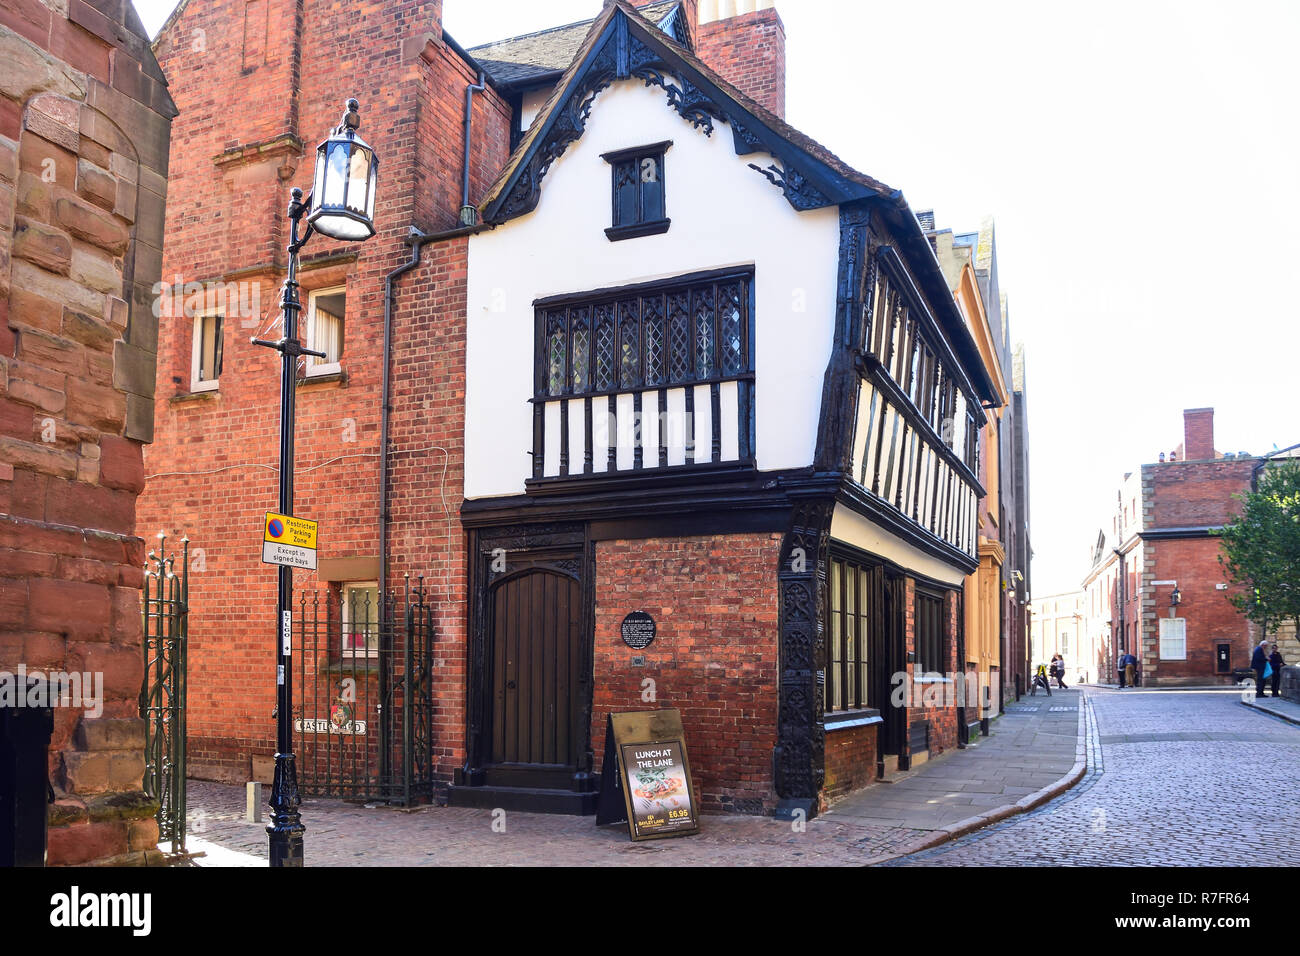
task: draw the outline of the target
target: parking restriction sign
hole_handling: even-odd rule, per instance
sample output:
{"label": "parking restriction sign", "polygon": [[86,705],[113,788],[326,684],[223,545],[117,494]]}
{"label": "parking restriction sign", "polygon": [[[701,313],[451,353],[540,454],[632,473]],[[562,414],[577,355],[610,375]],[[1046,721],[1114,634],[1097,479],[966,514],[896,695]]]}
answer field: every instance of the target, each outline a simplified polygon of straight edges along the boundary
{"label": "parking restriction sign", "polygon": [[266,563],[312,570],[317,569],[317,521],[269,512],[265,514],[263,551],[262,562]]}

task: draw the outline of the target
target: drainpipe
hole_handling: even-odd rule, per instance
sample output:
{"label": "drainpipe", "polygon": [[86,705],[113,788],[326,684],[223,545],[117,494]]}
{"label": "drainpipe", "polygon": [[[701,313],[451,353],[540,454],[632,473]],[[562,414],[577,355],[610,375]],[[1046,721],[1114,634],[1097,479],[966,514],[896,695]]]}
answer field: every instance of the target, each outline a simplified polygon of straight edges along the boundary
{"label": "drainpipe", "polygon": [[387,545],[389,517],[388,494],[388,441],[391,406],[390,401],[390,368],[393,306],[395,301],[395,280],[419,264],[424,233],[412,226],[406,241],[411,245],[411,256],[409,260],[388,274],[385,281],[383,341],[383,367],[381,379],[381,422],[380,481],[381,485],[379,547],[380,562],[378,583],[381,617],[385,606],[384,598],[387,593],[388,552]]}
{"label": "drainpipe", "polygon": [[465,102],[463,120],[463,131],[464,147],[461,209],[458,217],[461,225],[469,227],[477,225],[477,208],[470,204],[470,172],[472,129],[472,109],[473,95],[486,89],[486,76],[481,67],[478,71],[478,81],[467,85],[465,93]]}
{"label": "drainpipe", "polygon": [[389,432],[391,409],[391,386],[392,320],[396,299],[395,280],[420,264],[422,246],[429,242],[473,234],[484,230],[479,226],[454,228],[440,232],[425,233],[412,225],[405,241],[411,246],[411,258],[386,276],[385,283],[381,389],[380,482],[381,486],[379,544],[379,588],[382,609],[388,576],[388,526],[390,521],[388,488]]}

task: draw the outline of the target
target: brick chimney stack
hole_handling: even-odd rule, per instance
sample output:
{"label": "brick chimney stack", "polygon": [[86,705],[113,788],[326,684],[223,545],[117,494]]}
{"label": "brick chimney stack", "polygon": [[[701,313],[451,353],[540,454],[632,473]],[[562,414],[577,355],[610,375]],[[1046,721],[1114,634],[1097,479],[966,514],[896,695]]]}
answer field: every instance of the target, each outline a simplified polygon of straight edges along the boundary
{"label": "brick chimney stack", "polygon": [[1215,459],[1214,442],[1214,408],[1184,409],[1184,441],[1183,458],[1187,461],[1210,460]]}
{"label": "brick chimney stack", "polygon": [[696,28],[696,54],[708,65],[734,86],[779,117],[785,118],[785,73],[786,63],[784,26],[771,0],[698,0],[698,24]]}

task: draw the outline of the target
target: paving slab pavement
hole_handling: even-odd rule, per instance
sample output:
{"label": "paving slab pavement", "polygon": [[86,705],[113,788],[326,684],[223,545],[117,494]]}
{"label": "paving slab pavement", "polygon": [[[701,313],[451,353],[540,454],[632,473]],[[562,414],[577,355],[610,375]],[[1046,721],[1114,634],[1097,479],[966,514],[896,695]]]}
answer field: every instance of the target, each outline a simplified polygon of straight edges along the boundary
{"label": "paving slab pavement", "polygon": [[951,838],[953,825],[971,821],[971,829],[984,824],[977,818],[1005,807],[1015,808],[1020,801],[1053,786],[1082,769],[1085,696],[1080,690],[1055,690],[1052,696],[1024,697],[991,723],[990,735],[967,747],[931,759],[899,782],[880,784],[852,794],[835,803],[826,817],[830,820],[889,821],[918,831],[920,844],[933,845],[932,837]]}
{"label": "paving slab pavement", "polygon": [[1300,725],[1300,703],[1283,698],[1270,697],[1260,698],[1251,697],[1243,697],[1241,702],[1248,707],[1267,713],[1293,724]]}

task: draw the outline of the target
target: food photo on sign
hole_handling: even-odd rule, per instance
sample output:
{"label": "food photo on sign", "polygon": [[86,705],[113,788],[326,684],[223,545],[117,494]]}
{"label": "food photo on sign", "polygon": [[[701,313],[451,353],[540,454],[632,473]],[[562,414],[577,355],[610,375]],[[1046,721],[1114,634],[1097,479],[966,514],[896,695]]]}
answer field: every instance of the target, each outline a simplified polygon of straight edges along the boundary
{"label": "food photo on sign", "polygon": [[696,824],[681,745],[676,740],[652,743],[623,745],[623,761],[628,778],[634,826],[639,834],[695,828]]}

